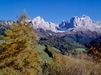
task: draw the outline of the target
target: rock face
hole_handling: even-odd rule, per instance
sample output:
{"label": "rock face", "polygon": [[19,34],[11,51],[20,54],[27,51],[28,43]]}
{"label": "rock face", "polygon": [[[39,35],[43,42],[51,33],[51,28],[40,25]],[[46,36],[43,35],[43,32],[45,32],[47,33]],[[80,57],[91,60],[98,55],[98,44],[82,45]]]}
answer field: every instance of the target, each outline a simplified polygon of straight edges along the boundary
{"label": "rock face", "polygon": [[55,32],[58,30],[56,29],[58,26],[59,25],[51,22],[49,23],[44,21],[44,19],[39,16],[35,18],[30,22],[32,23],[34,28],[36,29],[41,28],[45,30],[49,30]]}
{"label": "rock face", "polygon": [[78,30],[78,31],[83,29],[87,30],[96,31],[101,31],[101,21],[93,21],[90,19],[91,18],[85,15],[80,16],[82,17],[73,17],[70,21],[70,25],[73,25],[74,26],[74,30]]}
{"label": "rock face", "polygon": [[84,15],[80,16],[82,17],[77,17],[77,16],[72,18],[70,21],[70,24],[74,26],[74,27],[78,27],[79,25],[79,27],[86,26],[91,26],[92,25],[92,21],[88,16]]}
{"label": "rock face", "polygon": [[73,25],[69,25],[71,24],[67,21],[63,20],[61,24],[59,24],[59,27],[57,29],[61,31],[65,31],[70,28],[73,28]]}

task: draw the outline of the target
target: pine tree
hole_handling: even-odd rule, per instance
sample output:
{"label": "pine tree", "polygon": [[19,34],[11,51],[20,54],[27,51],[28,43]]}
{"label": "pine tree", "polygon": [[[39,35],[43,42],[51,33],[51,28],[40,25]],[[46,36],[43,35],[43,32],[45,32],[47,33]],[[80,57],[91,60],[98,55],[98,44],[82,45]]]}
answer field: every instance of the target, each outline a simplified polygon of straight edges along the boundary
{"label": "pine tree", "polygon": [[[25,11],[22,15],[21,14],[19,18],[18,16],[18,21],[15,22],[10,28],[11,29],[6,29],[5,34],[7,35],[5,36],[1,36],[3,39],[4,40],[7,42],[3,44],[0,44],[0,49],[1,47],[0,52],[1,52],[0,57],[0,67],[1,69],[5,67],[13,66],[15,69],[19,69],[24,72],[25,72],[25,70],[31,71],[32,70],[34,70],[35,74],[36,73],[41,69],[39,65],[43,62],[41,60],[38,55],[40,53],[42,53],[38,50],[34,48],[36,47],[34,47],[36,43],[35,41],[37,37],[37,35],[33,32],[33,28],[32,24],[28,22],[29,18],[26,16]],[[31,70],[29,70],[30,68]]]}

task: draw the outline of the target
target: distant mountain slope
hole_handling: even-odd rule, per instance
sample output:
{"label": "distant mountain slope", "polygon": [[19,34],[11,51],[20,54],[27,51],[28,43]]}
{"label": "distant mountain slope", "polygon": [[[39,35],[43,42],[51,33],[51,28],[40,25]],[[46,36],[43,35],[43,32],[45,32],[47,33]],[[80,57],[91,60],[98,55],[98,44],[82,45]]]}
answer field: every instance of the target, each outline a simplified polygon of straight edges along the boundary
{"label": "distant mountain slope", "polygon": [[76,48],[86,48],[84,46],[79,44],[80,43],[75,42],[77,41],[72,38],[76,38],[73,36],[69,37],[68,35],[68,37],[64,37],[52,36],[46,36],[48,37],[44,37],[40,38],[39,42],[38,40],[39,44],[44,44],[49,45],[58,49],[62,52],[60,53],[65,53],[65,51],[74,50]]}

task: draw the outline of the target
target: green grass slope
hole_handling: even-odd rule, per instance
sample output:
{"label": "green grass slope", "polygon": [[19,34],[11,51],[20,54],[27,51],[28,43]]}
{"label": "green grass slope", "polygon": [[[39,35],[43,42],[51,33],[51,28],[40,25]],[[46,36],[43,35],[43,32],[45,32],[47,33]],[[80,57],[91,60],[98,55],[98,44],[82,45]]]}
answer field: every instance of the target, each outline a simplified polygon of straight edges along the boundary
{"label": "green grass slope", "polygon": [[44,51],[46,47],[42,45],[37,45],[37,49],[41,50],[43,53],[38,55],[40,56],[40,57],[43,61],[47,61],[52,62],[51,57],[49,57],[49,55]]}
{"label": "green grass slope", "polygon": [[5,41],[4,40],[0,40],[0,43],[5,43]]}
{"label": "green grass slope", "polygon": [[87,50],[84,48],[77,48],[73,51],[77,51],[82,52]]}

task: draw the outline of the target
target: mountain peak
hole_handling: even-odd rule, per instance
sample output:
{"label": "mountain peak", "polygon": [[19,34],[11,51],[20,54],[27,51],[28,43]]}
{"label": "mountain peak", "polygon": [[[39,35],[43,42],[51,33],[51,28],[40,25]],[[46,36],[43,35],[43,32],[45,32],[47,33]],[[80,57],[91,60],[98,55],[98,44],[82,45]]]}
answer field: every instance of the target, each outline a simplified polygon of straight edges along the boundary
{"label": "mountain peak", "polygon": [[86,15],[83,15],[79,18],[91,21],[91,18],[90,17]]}
{"label": "mountain peak", "polygon": [[39,16],[37,16],[36,19],[41,19],[41,17]]}
{"label": "mountain peak", "polygon": [[78,16],[73,17],[70,21],[70,24],[74,25],[74,27],[86,27],[84,26],[89,27],[93,26],[92,25],[92,21],[89,16],[83,15],[80,17],[76,17]]}
{"label": "mountain peak", "polygon": [[84,14],[80,17],[88,17],[88,16]]}
{"label": "mountain peak", "polygon": [[58,31],[56,29],[57,26],[58,28],[58,24],[52,23],[53,22],[48,23],[50,22],[45,22],[44,19],[39,16],[38,16],[32,20],[31,23],[33,24],[34,28],[38,29],[39,28],[40,29],[41,28],[45,30],[49,30],[54,32]]}
{"label": "mountain peak", "polygon": [[44,21],[44,19],[39,16],[38,16],[32,20],[36,21]]}
{"label": "mountain peak", "polygon": [[32,20],[32,23],[35,23],[33,22],[38,23],[44,23],[44,19],[39,16],[38,16]]}

